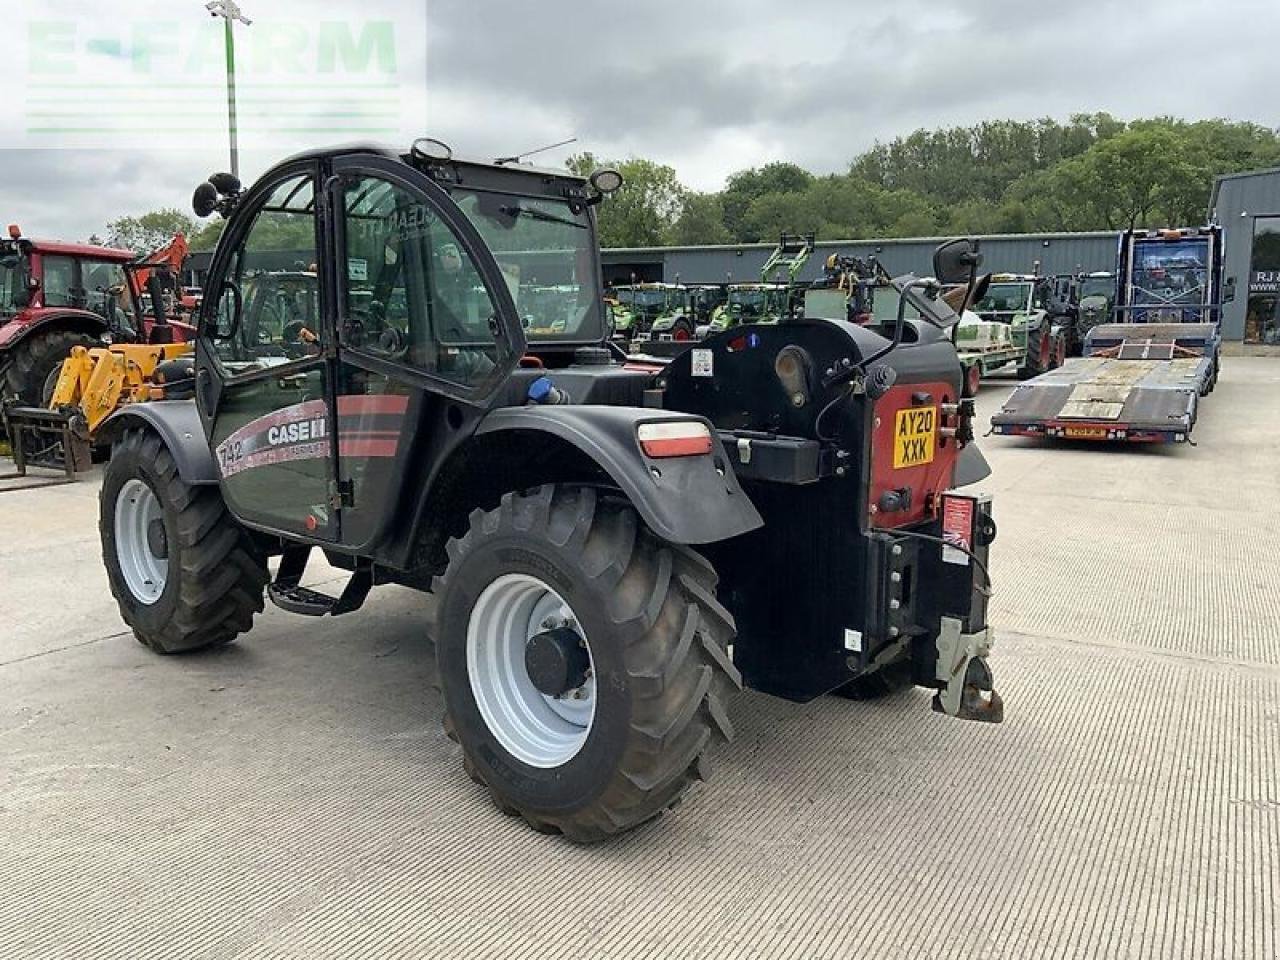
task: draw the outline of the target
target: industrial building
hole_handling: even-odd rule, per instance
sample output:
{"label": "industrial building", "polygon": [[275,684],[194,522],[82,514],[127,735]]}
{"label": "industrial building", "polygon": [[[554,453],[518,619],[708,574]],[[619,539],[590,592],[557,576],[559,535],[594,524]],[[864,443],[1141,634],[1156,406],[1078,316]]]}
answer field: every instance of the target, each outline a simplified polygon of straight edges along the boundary
{"label": "industrial building", "polygon": [[[1224,226],[1227,279],[1235,279],[1236,297],[1223,306],[1223,339],[1250,347],[1280,347],[1280,168],[1220,176],[1214,183],[1208,217]],[[719,282],[755,280],[774,246],[765,244],[605,249],[602,256],[606,284],[649,281]],[[1108,231],[1092,232],[998,235],[981,237],[986,269],[990,271],[1057,274],[1113,270],[1116,261],[1117,233]],[[946,237],[820,241],[800,277],[804,282],[818,278],[827,255],[836,252],[878,259],[890,274],[930,274],[932,249]],[[199,286],[211,255],[196,253],[188,264],[189,279]],[[280,269],[293,268],[292,262],[283,257]]]}

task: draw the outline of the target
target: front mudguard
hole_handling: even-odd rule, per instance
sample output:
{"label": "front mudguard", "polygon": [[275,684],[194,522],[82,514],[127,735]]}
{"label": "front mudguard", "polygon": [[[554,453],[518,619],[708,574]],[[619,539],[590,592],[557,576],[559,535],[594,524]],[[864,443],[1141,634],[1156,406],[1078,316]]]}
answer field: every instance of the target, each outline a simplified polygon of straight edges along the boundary
{"label": "front mudguard", "polygon": [[499,434],[506,431],[541,432],[568,442],[596,463],[625,495],[652,531],[661,538],[679,544],[704,544],[726,540],[762,526],[762,518],[741,487],[731,466],[724,462],[723,450],[715,443],[710,454],[654,460],[644,454],[637,437],[637,426],[646,421],[701,420],[715,437],[714,428],[702,418],[643,408],[598,406],[550,405],[502,408],[489,413],[478,428],[477,435]]}
{"label": "front mudguard", "polygon": [[127,429],[144,427],[155,431],[173,457],[182,480],[191,486],[216,485],[220,479],[214,456],[206,439],[194,399],[128,404],[110,416],[99,428],[98,439],[113,440]]}

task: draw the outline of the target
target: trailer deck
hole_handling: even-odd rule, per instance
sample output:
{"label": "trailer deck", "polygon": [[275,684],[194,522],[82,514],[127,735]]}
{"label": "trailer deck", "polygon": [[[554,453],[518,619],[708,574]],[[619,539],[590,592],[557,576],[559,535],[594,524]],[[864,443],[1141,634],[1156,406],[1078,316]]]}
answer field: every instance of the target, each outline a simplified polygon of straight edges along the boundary
{"label": "trailer deck", "polygon": [[1218,334],[1214,324],[1125,324],[1100,326],[1088,335],[1088,356],[1020,385],[991,420],[993,434],[1136,442],[1186,442],[1196,422],[1199,398],[1212,390],[1218,367]]}

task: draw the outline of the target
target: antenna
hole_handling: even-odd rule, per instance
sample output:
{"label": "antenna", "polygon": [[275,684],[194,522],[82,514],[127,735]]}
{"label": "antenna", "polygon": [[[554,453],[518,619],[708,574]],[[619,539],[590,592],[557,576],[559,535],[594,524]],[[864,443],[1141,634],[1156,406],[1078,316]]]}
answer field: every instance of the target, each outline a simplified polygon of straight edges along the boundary
{"label": "antenna", "polygon": [[510,163],[518,163],[521,159],[541,153],[577,142],[578,137],[573,137],[562,141],[544,146],[507,157],[499,157],[494,160],[494,165],[504,165]]}

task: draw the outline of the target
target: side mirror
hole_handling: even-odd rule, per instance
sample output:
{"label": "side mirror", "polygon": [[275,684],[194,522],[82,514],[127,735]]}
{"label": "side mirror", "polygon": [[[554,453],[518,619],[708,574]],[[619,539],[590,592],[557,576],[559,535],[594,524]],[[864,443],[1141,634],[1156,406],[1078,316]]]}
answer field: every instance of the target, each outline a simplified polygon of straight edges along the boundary
{"label": "side mirror", "polygon": [[192,208],[197,218],[203,219],[211,215],[217,207],[218,199],[218,192],[211,182],[206,181],[200,184],[194,191],[192,199]]}
{"label": "side mirror", "polygon": [[216,323],[213,338],[220,341],[230,341],[235,337],[240,327],[243,309],[243,301],[239,286],[227,280],[223,285],[222,295],[218,303],[215,319]]}
{"label": "side mirror", "polygon": [[978,278],[971,290],[967,283],[950,287],[943,294],[943,298],[956,314],[960,314],[969,309],[985,296],[991,282],[992,274],[986,274]]}
{"label": "side mirror", "polygon": [[1223,303],[1230,303],[1234,301],[1236,294],[1236,277],[1231,277],[1226,280],[1224,287]]}
{"label": "side mirror", "polygon": [[933,257],[934,274],[938,282],[945,286],[972,282],[977,269],[982,263],[982,256],[979,252],[979,244],[976,239],[962,238],[943,243],[936,248]]}

